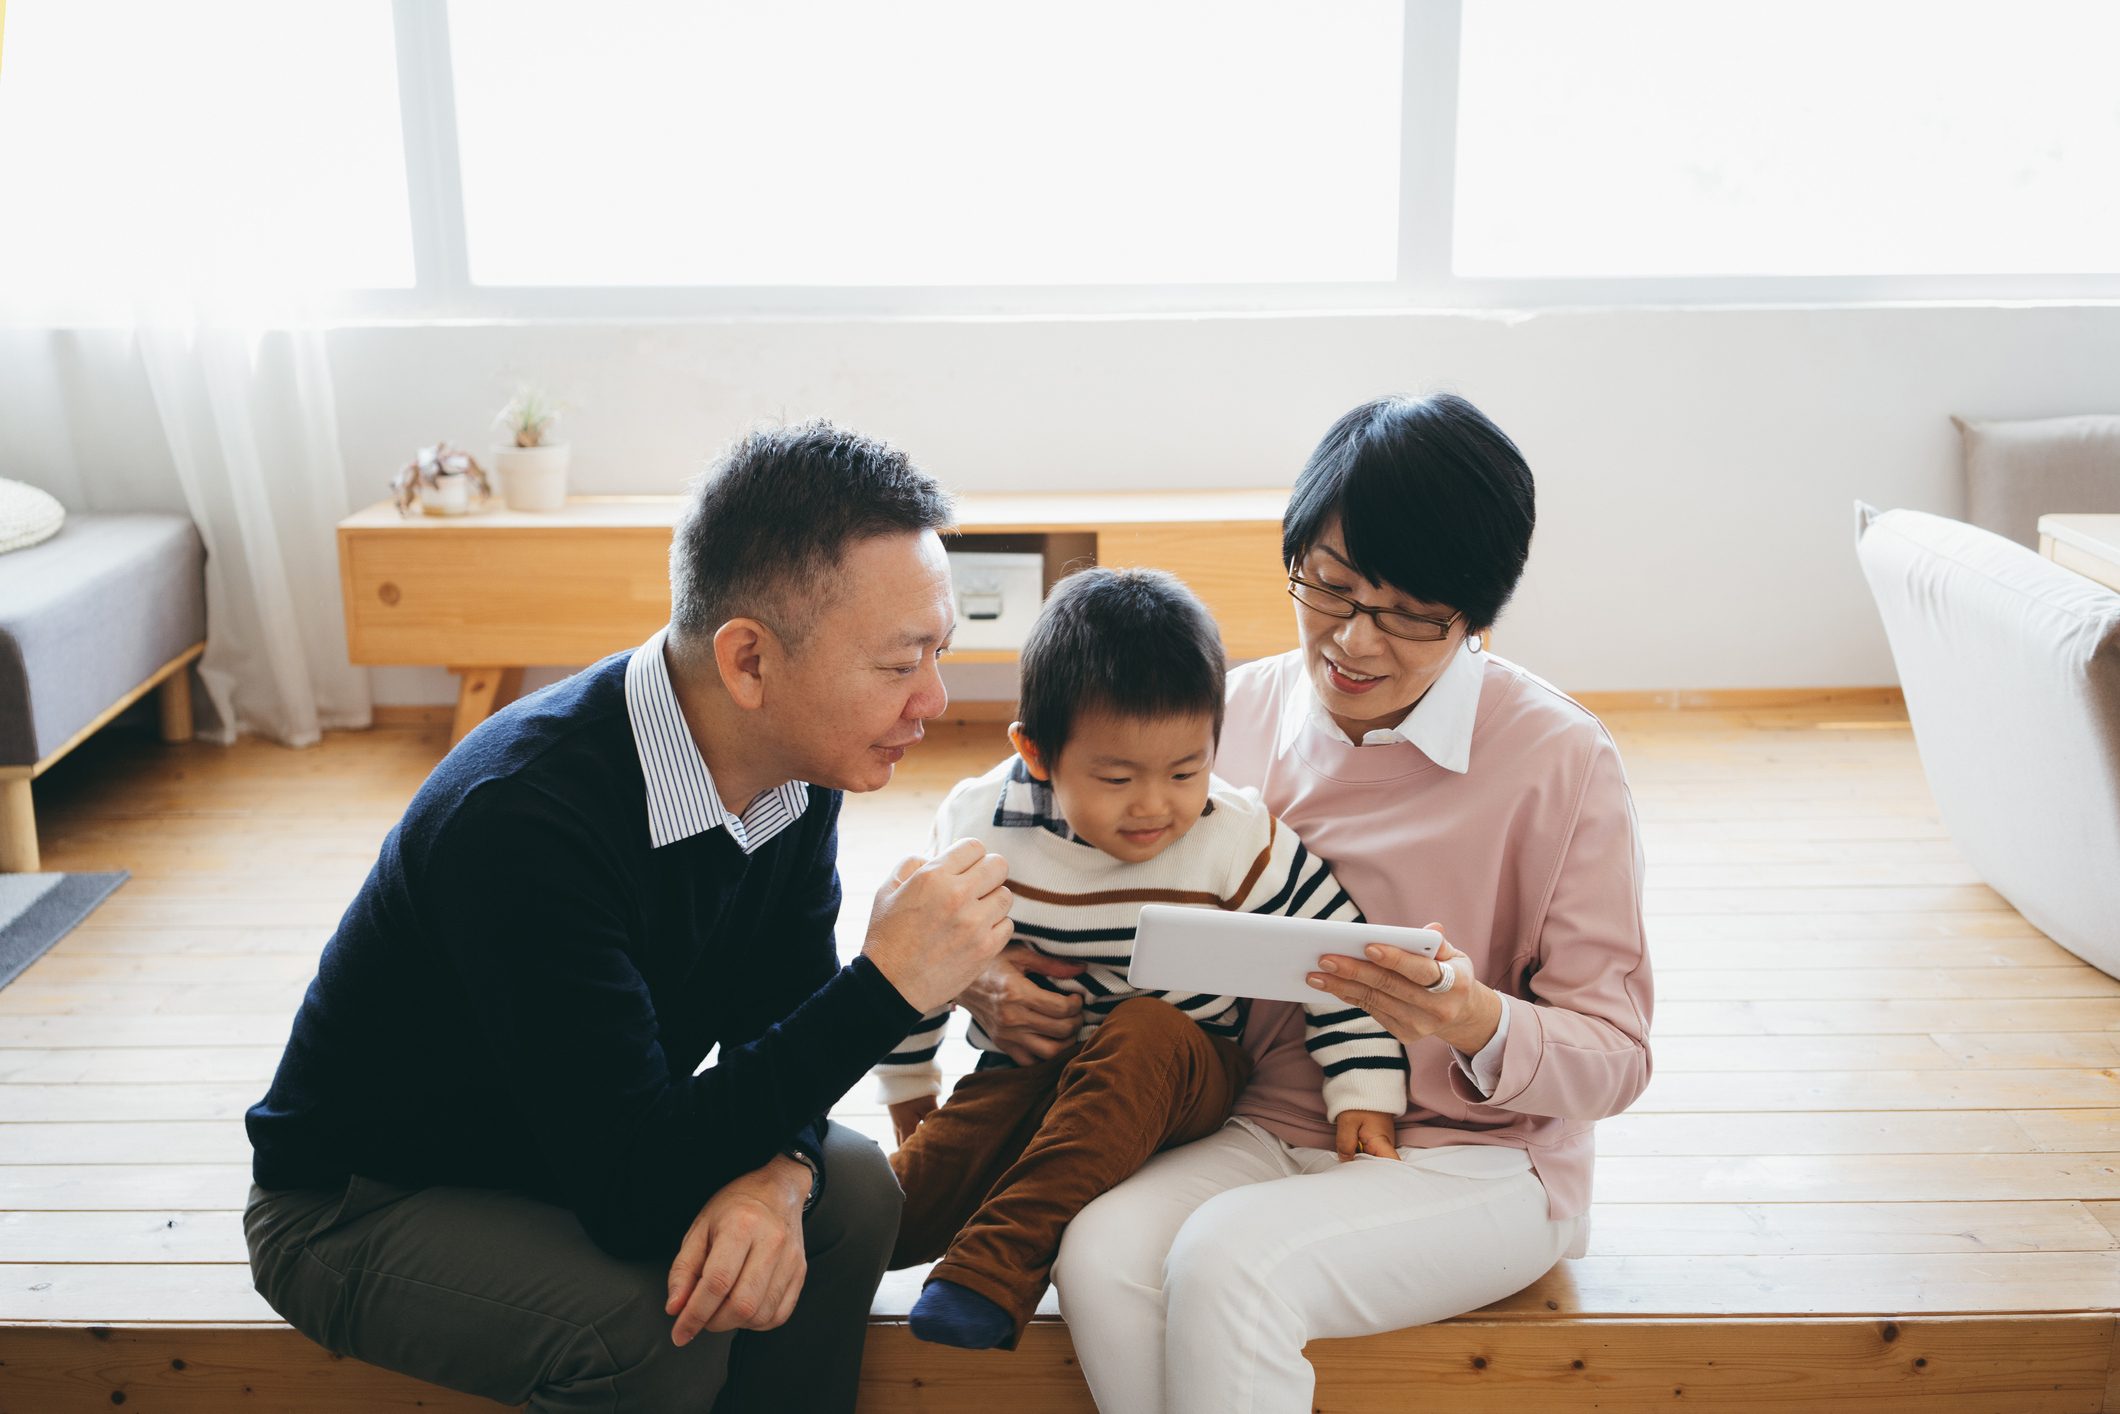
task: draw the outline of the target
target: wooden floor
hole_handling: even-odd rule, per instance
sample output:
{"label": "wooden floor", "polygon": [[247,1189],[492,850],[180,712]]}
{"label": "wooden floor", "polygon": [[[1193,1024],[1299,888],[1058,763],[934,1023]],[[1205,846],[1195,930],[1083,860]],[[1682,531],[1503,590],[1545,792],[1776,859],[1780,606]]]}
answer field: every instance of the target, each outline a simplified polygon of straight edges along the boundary
{"label": "wooden floor", "polygon": [[[2040,936],[1975,877],[1941,830],[1898,710],[1829,703],[1779,711],[1612,712],[1646,832],[1656,989],[1655,1079],[1631,1113],[1601,1123],[1593,1251],[1497,1306],[1424,1330],[1319,1346],[1321,1411],[1714,1408],[2120,1411],[2114,1308],[2120,1307],[2120,987]],[[334,735],[316,749],[176,747],[106,732],[37,783],[47,870],[130,869],[133,880],[0,996],[0,1414],[144,1410],[494,1408],[325,1356],[275,1322],[249,1285],[237,1212],[249,1181],[241,1112],[262,1093],[319,948],[390,824],[444,747],[439,727]],[[1015,1356],[969,1356],[918,1345],[891,1319],[908,1291],[902,1280],[882,1294],[865,1410],[1089,1410],[1062,1327],[1043,1323]],[[867,915],[861,889],[918,842],[946,785],[998,757],[995,727],[938,730],[884,794],[849,800],[844,835],[849,943]],[[878,1133],[881,1116],[858,1094],[846,1117]]]}

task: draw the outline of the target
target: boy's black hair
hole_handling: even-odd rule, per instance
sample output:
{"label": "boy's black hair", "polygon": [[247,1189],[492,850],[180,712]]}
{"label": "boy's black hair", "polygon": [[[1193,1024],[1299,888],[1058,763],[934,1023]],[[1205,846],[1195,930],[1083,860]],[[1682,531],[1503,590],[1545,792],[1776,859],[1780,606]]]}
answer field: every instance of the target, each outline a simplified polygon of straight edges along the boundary
{"label": "boy's black hair", "polygon": [[1343,415],[1322,438],[1298,478],[1283,519],[1283,564],[1295,568],[1337,520],[1349,561],[1369,581],[1463,613],[1469,633],[1490,629],[1516,588],[1528,556],[1536,518],[1533,475],[1515,444],[1467,399],[1442,393],[1419,400],[1391,396],[1366,403]]}
{"label": "boy's black hair", "polygon": [[1060,580],[1038,617],[1021,652],[1019,716],[1024,734],[1036,746],[1048,770],[1056,763],[1082,713],[1100,710],[1131,719],[1209,713],[1218,743],[1224,712],[1225,652],[1213,617],[1182,582],[1162,570],[1097,568],[1083,569]]}
{"label": "boy's black hair", "polygon": [[674,533],[670,557],[672,635],[685,647],[699,648],[733,617],[755,618],[771,627],[792,648],[798,646],[835,593],[838,565],[852,543],[876,535],[946,529],[952,522],[951,498],[901,451],[887,443],[816,420],[790,426],[758,428],[739,440],[701,477]]}

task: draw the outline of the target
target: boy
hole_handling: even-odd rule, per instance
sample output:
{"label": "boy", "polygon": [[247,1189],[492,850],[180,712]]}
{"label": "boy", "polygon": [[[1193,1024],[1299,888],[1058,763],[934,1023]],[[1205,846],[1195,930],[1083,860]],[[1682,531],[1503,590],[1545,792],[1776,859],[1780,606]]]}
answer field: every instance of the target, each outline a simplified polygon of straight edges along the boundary
{"label": "boy", "polygon": [[[1223,712],[1224,654],[1207,611],[1177,579],[1158,571],[1090,569],[1063,579],[1042,612],[1021,655],[1021,720],[1009,728],[1016,755],[953,789],[937,816],[936,841],[976,838],[1009,861],[1015,938],[1086,970],[1048,985],[1083,996],[1081,1038],[1050,1061],[1017,1067],[972,1023],[970,1041],[986,1054],[938,1110],[936,1051],[950,1007],[931,1012],[876,1070],[901,1143],[891,1163],[907,1196],[892,1268],[941,1257],[910,1316],[916,1337],[968,1348],[1013,1347],[1044,1292],[1065,1224],[1090,1201],[1128,1176],[1160,1149],[1204,1137],[1224,1124],[1251,1065],[1238,1043],[1246,1008],[1237,997],[1140,992],[1127,979],[1139,907],[1154,902],[1355,921],[1362,917],[1328,870],[1247,791],[1210,778]],[[1324,996],[1308,1010],[1308,1047],[1319,1062],[1341,1154],[1396,1158],[1394,1124],[1407,1102],[1405,1051],[1368,1015]]]}

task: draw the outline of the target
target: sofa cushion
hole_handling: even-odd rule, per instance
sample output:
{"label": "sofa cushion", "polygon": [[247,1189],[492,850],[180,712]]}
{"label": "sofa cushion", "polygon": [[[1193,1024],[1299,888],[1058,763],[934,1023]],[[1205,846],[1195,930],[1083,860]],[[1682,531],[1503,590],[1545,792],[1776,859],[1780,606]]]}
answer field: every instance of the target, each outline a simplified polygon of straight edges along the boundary
{"label": "sofa cushion", "polygon": [[1924,770],[1945,826],[1981,877],[2045,934],[2111,975],[2120,971],[2120,727],[2120,594],[1989,532],[1941,517],[1897,509],[1868,517],[1858,541],[1858,556],[1884,621]]}
{"label": "sofa cushion", "polygon": [[2083,415],[2039,420],[1978,422],[1953,418],[1961,431],[1969,522],[2034,550],[2038,549],[2037,519],[2047,513],[2120,513],[2120,415]]}
{"label": "sofa cushion", "polygon": [[0,479],[0,554],[38,544],[58,533],[65,519],[64,507],[47,492],[22,482]]}
{"label": "sofa cushion", "polygon": [[204,550],[192,521],[176,515],[74,515],[53,539],[0,557],[0,765],[30,765],[52,753],[147,677],[205,636]]}

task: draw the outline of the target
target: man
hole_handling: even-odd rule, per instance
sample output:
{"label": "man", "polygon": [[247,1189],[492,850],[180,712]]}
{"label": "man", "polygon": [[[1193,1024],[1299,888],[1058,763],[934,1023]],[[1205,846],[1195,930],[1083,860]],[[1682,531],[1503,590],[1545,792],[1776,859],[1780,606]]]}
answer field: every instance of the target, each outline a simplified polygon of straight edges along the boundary
{"label": "man", "polygon": [[699,487],[672,542],[672,621],[655,636],[497,714],[451,752],[419,791],[324,952],[270,1091],[248,1114],[256,1183],[245,1219],[257,1289],[298,1328],[333,1351],[534,1410],[851,1410],[869,1304],[892,1246],[901,1196],[878,1149],[824,1114],[926,1012],[963,989],[1009,941],[1006,863],[971,842],[901,865],[878,893],[861,955],[842,969],[835,958],[836,825],[842,790],[876,790],[946,702],[936,662],[955,625],[941,529],[950,519],[946,495],[890,446],[816,423],[748,436]]}

